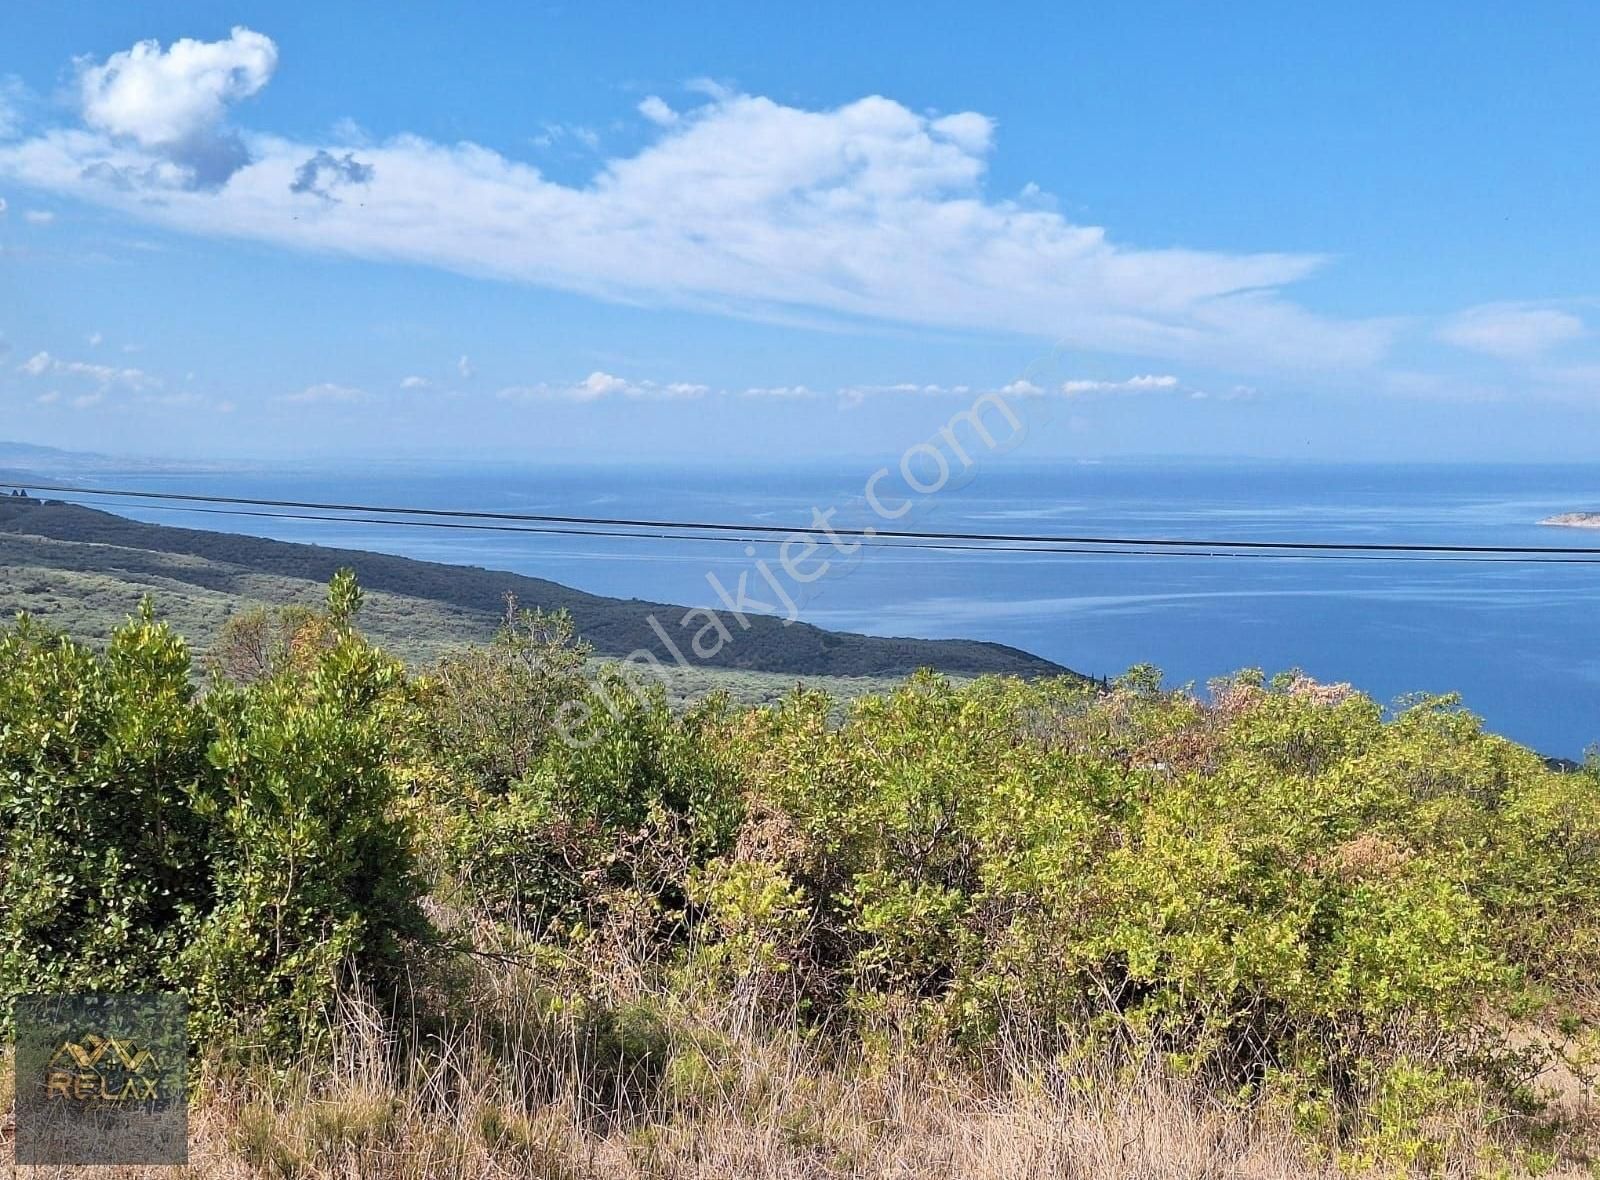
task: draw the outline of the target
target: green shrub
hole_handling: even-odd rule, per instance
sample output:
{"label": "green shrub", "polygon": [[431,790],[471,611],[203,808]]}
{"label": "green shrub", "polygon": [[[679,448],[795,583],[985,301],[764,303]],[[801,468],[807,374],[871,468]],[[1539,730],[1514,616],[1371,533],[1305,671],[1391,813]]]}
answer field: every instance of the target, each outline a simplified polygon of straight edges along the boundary
{"label": "green shrub", "polygon": [[244,687],[218,683],[202,698],[194,690],[188,651],[148,608],[117,631],[102,655],[23,620],[0,635],[0,1003],[30,991],[85,991],[172,987],[189,995],[197,1029],[219,1048],[293,1044],[320,1025],[339,982],[387,986],[402,972],[401,941],[423,932],[410,833],[400,821],[389,753],[395,741],[401,671],[350,630],[360,591],[348,574],[335,578],[322,627],[331,638],[314,653]]}
{"label": "green shrub", "polygon": [[[1165,1048],[1174,1061],[1244,1079],[1311,1057],[1343,1077],[1361,1060],[1384,1061],[1426,1030],[1468,1069],[1475,1039],[1465,1029],[1492,1011],[1510,1012],[1521,979],[1560,977],[1559,958],[1574,944],[1591,948],[1600,883],[1599,808],[1590,778],[1551,774],[1528,752],[1484,735],[1450,700],[1425,701],[1388,723],[1375,703],[1343,686],[1318,685],[1298,675],[1219,682],[1211,702],[1160,690],[1158,674],[1144,670],[1096,700],[1052,686],[983,681],[960,688],[923,676],[888,697],[860,702],[841,726],[829,723],[831,702],[802,694],[749,722],[743,744],[755,787],[746,836],[814,908],[804,942],[788,952],[825,994],[853,993],[862,1011],[889,1012],[873,996],[941,1005],[948,1025],[981,1042],[1008,1026],[1071,1037],[1096,1028]],[[725,920],[728,939],[749,936]]]}
{"label": "green shrub", "polygon": [[499,795],[524,778],[559,732],[567,714],[585,695],[584,668],[590,648],[576,641],[570,615],[520,610],[508,599],[506,618],[492,644],[451,654],[436,664],[424,683],[422,718],[431,750],[443,764],[467,778],[475,788]]}
{"label": "green shrub", "polygon": [[470,781],[454,801],[446,863],[458,896],[490,917],[535,931],[592,928],[617,893],[629,893],[670,917],[682,909],[687,873],[727,849],[737,828],[742,805],[739,774],[719,733],[726,725],[725,706],[717,700],[675,715],[660,692],[639,692],[614,672],[576,698],[567,735],[550,742],[501,799]]}
{"label": "green shrub", "polygon": [[314,1031],[342,982],[392,988],[403,970],[402,942],[425,931],[416,902],[423,886],[415,867],[413,838],[397,809],[397,787],[389,757],[402,707],[400,666],[346,630],[305,671],[290,670],[243,687],[217,686],[205,700],[216,733],[209,754],[214,773],[195,807],[211,826],[216,905],[182,958],[204,1027],[270,1046]]}
{"label": "green shrub", "polygon": [[153,619],[147,604],[140,616],[116,632],[103,656],[24,619],[0,635],[0,1000],[2,1025],[14,996],[31,991],[132,990],[171,979],[167,967],[193,931],[198,911],[210,902],[205,826],[190,806],[209,773],[205,755],[210,733],[189,681],[189,658],[181,640]]}

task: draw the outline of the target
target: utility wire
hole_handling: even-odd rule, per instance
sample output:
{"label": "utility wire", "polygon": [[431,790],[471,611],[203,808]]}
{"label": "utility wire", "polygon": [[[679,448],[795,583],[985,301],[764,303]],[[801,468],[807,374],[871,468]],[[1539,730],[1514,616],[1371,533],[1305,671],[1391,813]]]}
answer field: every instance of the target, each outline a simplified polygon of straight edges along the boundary
{"label": "utility wire", "polygon": [[[588,518],[428,509],[386,508],[297,503],[246,498],[117,491],[33,484],[40,491],[108,497],[133,497],[214,503],[302,506],[340,515],[143,503],[115,507],[248,518],[524,534],[537,536],[771,545],[789,537],[827,535],[857,538],[860,544],[887,551],[971,552],[1012,554],[1349,561],[1389,561],[1530,564],[1600,564],[1600,548],[1378,545],[1211,541],[1168,539],[1065,538],[1007,534],[876,532],[869,530],[786,528],[778,526],[668,522],[649,524],[595,517],[595,523],[617,524],[635,530],[593,528],[563,522]],[[347,515],[352,511],[559,522],[561,527],[474,523],[464,520],[419,520]],[[709,529],[741,530],[750,535],[702,534]],[[636,531],[644,527],[676,531]],[[1338,552],[1315,552],[1328,547]]]}
{"label": "utility wire", "polygon": [[477,520],[521,521],[546,524],[714,531],[791,536],[812,535],[916,540],[1165,547],[1442,554],[1600,555],[1600,547],[1564,546],[1501,546],[1394,543],[1241,540],[1226,539],[961,532],[941,532],[804,525],[793,526],[500,512],[283,500],[190,493],[155,492],[121,489],[100,489],[66,485],[30,484],[36,490],[95,496],[114,496],[148,500]]}

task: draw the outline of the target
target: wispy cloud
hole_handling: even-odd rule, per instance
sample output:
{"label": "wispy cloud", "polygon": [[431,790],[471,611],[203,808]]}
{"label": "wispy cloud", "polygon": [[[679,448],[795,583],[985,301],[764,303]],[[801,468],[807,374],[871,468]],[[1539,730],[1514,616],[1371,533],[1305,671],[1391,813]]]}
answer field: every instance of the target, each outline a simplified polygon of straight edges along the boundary
{"label": "wispy cloud", "polygon": [[681,113],[647,99],[640,109],[660,130],[642,151],[606,161],[590,183],[567,186],[489,148],[404,135],[361,149],[362,201],[329,202],[297,178],[334,145],[233,132],[226,123],[228,107],[264,87],[277,64],[277,47],[262,34],[237,28],[224,42],[142,43],[81,70],[83,124],[0,146],[0,175],[194,233],[262,239],[295,248],[405,261],[620,300],[707,308],[738,315],[816,314],[1047,338],[1075,347],[1247,367],[1363,366],[1382,358],[1396,329],[1390,322],[1317,316],[1282,293],[1323,264],[1318,255],[1140,248],[1117,242],[1101,227],[1073,224],[1041,202],[990,198],[983,191],[995,124],[979,112],[925,115],[881,96],[814,111],[710,85],[701,104]]}
{"label": "wispy cloud", "polygon": [[1458,314],[1443,325],[1438,332],[1440,339],[1457,347],[1510,360],[1534,359],[1559,345],[1581,338],[1587,332],[1583,320],[1575,314],[1555,308],[1514,303],[1497,303],[1474,307]]}
{"label": "wispy cloud", "polygon": [[369,395],[362,389],[330,382],[323,382],[310,385],[298,391],[282,395],[279,400],[286,402],[303,404],[316,403],[354,403],[368,400]]}
{"label": "wispy cloud", "polygon": [[83,378],[104,386],[120,386],[135,390],[144,390],[160,386],[163,382],[157,377],[138,368],[111,366],[87,362],[63,360],[41,350],[17,367],[19,372],[30,377],[63,376]]}
{"label": "wispy cloud", "polygon": [[600,139],[598,132],[587,126],[583,125],[556,123],[546,123],[540,132],[531,137],[530,142],[537,148],[548,148],[563,144],[576,144],[587,152],[599,149]]}
{"label": "wispy cloud", "polygon": [[0,78],[0,140],[9,139],[19,134],[23,125],[23,106],[28,96],[27,90],[19,78],[8,75]]}

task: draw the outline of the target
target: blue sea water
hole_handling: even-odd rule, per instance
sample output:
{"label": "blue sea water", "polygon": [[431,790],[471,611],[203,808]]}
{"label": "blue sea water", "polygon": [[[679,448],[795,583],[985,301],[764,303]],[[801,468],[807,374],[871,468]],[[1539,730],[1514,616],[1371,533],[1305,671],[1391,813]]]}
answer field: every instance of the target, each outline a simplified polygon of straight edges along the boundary
{"label": "blue sea water", "polygon": [[[1090,674],[1114,674],[1139,661],[1158,664],[1171,683],[1198,682],[1244,667],[1302,670],[1322,681],[1348,681],[1386,703],[1414,692],[1459,692],[1490,727],[1553,755],[1576,757],[1600,737],[1600,565],[1432,561],[944,552],[866,547],[804,588],[778,573],[808,623],[875,634],[982,638],[1015,645]],[[897,521],[883,521],[863,497],[874,463],[815,468],[480,467],[471,465],[309,467],[216,474],[96,476],[100,485],[294,499],[610,517],[639,517],[784,525],[809,523],[814,509],[835,510],[834,525],[927,530],[1354,542],[1593,546],[1600,557],[1600,533],[1538,526],[1554,512],[1600,509],[1600,466],[1359,466],[1147,462],[983,466],[962,483],[921,498]],[[759,559],[777,572],[776,545],[573,537],[252,518],[124,506],[114,510],[156,522],[226,530],[524,572],[611,596],[717,607],[709,573],[732,589],[745,573],[751,596],[778,604],[755,569]],[[906,499],[904,485],[893,476],[879,486],[890,508]]]}

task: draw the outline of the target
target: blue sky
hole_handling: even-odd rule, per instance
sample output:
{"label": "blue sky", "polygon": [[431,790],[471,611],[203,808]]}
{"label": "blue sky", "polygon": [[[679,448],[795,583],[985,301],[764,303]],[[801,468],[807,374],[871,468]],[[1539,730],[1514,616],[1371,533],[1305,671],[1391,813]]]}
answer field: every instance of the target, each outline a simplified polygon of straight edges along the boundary
{"label": "blue sky", "polygon": [[1595,235],[1600,14],[1592,5],[1228,5],[814,5],[581,6],[370,4],[86,3],[13,7],[0,59],[0,437],[53,445],[181,456],[362,455],[800,460],[900,450],[988,390],[1028,403],[1030,457],[1168,453],[1337,459],[1588,458],[1600,421],[1600,235]]}

